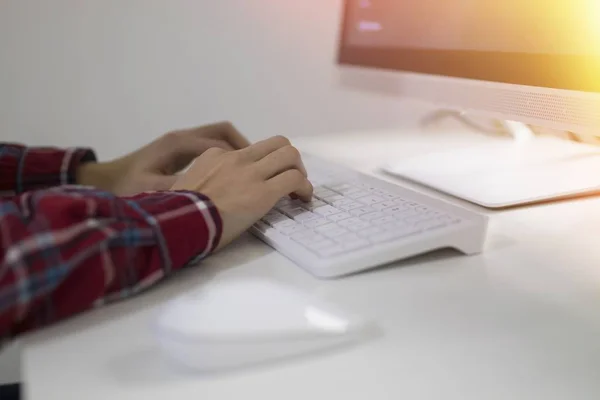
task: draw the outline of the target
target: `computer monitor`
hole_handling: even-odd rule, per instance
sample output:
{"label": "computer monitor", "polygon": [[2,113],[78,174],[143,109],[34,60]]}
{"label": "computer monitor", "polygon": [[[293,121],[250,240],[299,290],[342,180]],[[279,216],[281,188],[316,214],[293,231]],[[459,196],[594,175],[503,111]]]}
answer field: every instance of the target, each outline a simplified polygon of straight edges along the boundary
{"label": "computer monitor", "polygon": [[386,84],[395,86],[399,94],[434,102],[442,107],[507,120],[583,134],[600,136],[600,0],[543,0],[538,1],[516,0],[345,0],[339,54],[339,64],[395,72]]}

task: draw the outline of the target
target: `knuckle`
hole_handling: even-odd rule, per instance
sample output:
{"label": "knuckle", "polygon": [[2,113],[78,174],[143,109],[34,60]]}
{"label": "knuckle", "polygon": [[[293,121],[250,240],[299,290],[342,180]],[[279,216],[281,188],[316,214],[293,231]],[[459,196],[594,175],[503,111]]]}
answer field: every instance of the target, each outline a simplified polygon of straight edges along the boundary
{"label": "knuckle", "polygon": [[179,140],[181,135],[180,136],[180,132],[176,131],[172,131],[163,135],[162,140],[163,140],[168,143],[170,142],[174,142]]}
{"label": "knuckle", "polygon": [[296,160],[300,160],[301,159],[301,155],[299,150],[295,147],[291,145],[286,145],[283,149],[286,155],[287,156],[292,159]]}
{"label": "knuckle", "polygon": [[220,121],[215,124],[215,127],[223,131],[229,131],[233,129],[233,124],[229,121]]}
{"label": "knuckle", "polygon": [[220,149],[223,153],[223,156],[226,161],[230,163],[238,163],[241,159],[241,153],[238,151],[230,151],[228,152],[224,150]]}
{"label": "knuckle", "polygon": [[165,133],[161,139],[164,145],[172,149],[177,148],[181,141],[181,133],[177,131],[172,131],[172,132]]}
{"label": "knuckle", "polygon": [[290,140],[286,137],[281,135],[276,135],[278,136],[274,136],[273,139],[274,140],[278,143],[279,143],[283,146],[287,146],[291,145],[291,144]]}
{"label": "knuckle", "polygon": [[205,154],[211,156],[219,156],[225,153],[225,150],[221,148],[217,147],[211,147],[205,151]]}
{"label": "knuckle", "polygon": [[300,184],[304,182],[305,178],[303,174],[298,170],[296,169],[292,170],[290,170],[290,180],[297,184]]}

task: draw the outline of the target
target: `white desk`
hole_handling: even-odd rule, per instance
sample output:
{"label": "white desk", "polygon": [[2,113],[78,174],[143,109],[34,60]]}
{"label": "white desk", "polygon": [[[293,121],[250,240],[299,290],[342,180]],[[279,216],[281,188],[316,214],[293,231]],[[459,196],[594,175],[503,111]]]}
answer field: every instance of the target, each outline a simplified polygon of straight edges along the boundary
{"label": "white desk", "polygon": [[[78,317],[29,337],[24,342],[23,374],[30,400],[66,400],[240,399],[244,398],[281,400],[334,399],[363,400],[367,399],[546,400],[562,399],[593,400],[600,398],[600,198],[492,214],[488,251],[477,257],[463,257],[452,252],[443,252],[338,281],[318,281],[248,235],[228,250],[204,261],[201,266],[187,271],[141,297]],[[156,306],[182,291],[241,276],[266,276],[296,285],[377,320],[384,333],[380,338],[350,349],[228,375],[196,376],[178,373],[162,360],[147,327]],[[367,135],[328,136],[297,141],[301,148],[369,171],[385,157],[408,155],[467,140],[486,139],[473,134],[468,137],[374,133]]]}

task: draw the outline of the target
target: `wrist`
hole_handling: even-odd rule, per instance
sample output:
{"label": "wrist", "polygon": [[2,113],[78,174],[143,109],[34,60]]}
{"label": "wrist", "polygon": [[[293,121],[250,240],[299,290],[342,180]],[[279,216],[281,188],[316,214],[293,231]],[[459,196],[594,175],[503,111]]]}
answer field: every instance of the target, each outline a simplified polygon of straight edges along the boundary
{"label": "wrist", "polygon": [[76,178],[77,185],[90,186],[102,190],[110,191],[112,192],[115,185],[117,175],[115,167],[110,163],[100,163],[90,162],[82,165],[77,169]]}

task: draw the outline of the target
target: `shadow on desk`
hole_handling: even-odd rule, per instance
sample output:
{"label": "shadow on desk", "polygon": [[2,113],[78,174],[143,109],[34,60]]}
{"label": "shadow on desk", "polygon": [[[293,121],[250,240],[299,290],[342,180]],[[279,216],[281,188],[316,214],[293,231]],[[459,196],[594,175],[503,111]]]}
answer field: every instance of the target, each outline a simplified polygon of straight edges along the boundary
{"label": "shadow on desk", "polygon": [[245,366],[215,371],[198,371],[181,365],[171,361],[163,354],[158,346],[147,346],[119,356],[113,359],[107,364],[106,368],[114,379],[121,385],[146,387],[150,385],[159,386],[185,382],[193,382],[203,379],[224,379],[234,376],[238,376],[248,372],[268,371],[274,369],[314,361],[321,361],[327,357],[332,357],[370,343],[382,337],[383,333],[378,327],[374,327],[368,333],[355,340],[341,344],[333,345],[326,349],[320,349],[279,359],[250,364]]}

